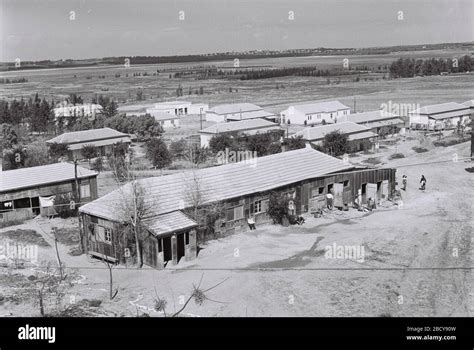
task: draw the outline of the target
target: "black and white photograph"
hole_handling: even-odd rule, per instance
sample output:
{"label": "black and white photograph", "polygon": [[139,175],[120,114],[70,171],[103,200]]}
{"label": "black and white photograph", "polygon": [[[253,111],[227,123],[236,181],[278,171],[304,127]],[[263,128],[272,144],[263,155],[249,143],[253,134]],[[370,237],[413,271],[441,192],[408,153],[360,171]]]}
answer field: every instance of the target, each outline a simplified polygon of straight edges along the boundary
{"label": "black and white photograph", "polygon": [[24,346],[70,344],[74,331],[60,331],[69,322],[79,322],[93,331],[108,327],[99,337],[114,338],[110,321],[166,326],[183,322],[204,327],[205,322],[256,322],[330,322],[375,323],[403,321],[396,331],[399,344],[410,346],[440,345],[454,349],[465,335],[456,321],[474,317],[474,177],[472,120],[474,115],[474,2],[469,0],[0,0],[0,316],[5,334]]}

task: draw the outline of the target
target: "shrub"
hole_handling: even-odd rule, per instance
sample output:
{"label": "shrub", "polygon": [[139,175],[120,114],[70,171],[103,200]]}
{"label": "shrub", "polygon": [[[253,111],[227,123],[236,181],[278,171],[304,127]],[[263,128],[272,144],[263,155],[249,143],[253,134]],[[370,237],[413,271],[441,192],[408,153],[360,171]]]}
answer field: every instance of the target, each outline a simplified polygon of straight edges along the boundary
{"label": "shrub", "polygon": [[380,164],[382,163],[379,158],[369,158],[365,160],[364,159],[363,163],[366,163],[374,165]]}
{"label": "shrub", "polygon": [[395,153],[389,156],[390,161],[391,160],[396,159],[405,158],[404,154],[400,153]]}
{"label": "shrub", "polygon": [[413,148],[412,146],[412,150],[416,152],[417,153],[421,153],[428,152],[428,149],[427,149],[423,147],[418,146],[414,146]]}
{"label": "shrub", "polygon": [[[72,197],[71,195],[67,194],[57,194],[54,201],[55,209],[59,217],[64,218],[72,217],[77,216],[77,206],[76,202]],[[75,203],[71,206],[73,200]]]}
{"label": "shrub", "polygon": [[272,219],[274,224],[282,224],[284,219],[287,218],[288,213],[287,212],[289,203],[289,199],[285,196],[281,194],[277,193],[271,193],[269,199],[269,203],[268,214]]}

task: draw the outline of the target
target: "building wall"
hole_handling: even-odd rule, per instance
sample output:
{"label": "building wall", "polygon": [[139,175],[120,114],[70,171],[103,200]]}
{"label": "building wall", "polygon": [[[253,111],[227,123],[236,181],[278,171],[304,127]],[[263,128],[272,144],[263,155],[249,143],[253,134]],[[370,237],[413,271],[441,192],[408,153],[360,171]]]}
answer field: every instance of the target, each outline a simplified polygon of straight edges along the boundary
{"label": "building wall", "polygon": [[466,115],[461,115],[457,117],[448,118],[442,119],[435,119],[431,118],[427,115],[410,115],[410,127],[416,129],[426,129],[430,130],[445,129],[455,129],[459,120],[463,124],[468,123],[470,119],[470,115],[468,114]]}
{"label": "building wall", "polygon": [[179,119],[172,119],[168,120],[160,120],[159,122],[161,126],[165,129],[175,128],[179,127]]}
{"label": "building wall", "polygon": [[335,111],[327,113],[322,112],[320,113],[316,113],[306,114],[301,112],[297,109],[291,106],[286,110],[281,113],[281,124],[287,124],[290,120],[290,124],[307,125],[318,124],[322,124],[324,119],[328,123],[335,123],[336,121],[341,122],[346,120],[348,115],[350,115],[350,109]]}

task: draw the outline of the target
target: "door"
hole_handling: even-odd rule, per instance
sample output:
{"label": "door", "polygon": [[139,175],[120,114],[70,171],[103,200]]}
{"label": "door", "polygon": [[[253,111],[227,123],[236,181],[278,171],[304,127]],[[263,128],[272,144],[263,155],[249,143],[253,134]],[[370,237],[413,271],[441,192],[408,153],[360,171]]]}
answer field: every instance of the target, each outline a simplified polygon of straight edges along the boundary
{"label": "door", "polygon": [[334,206],[340,208],[342,208],[344,204],[343,195],[344,190],[344,186],[343,183],[335,183],[333,187],[334,193]]}
{"label": "door", "polygon": [[377,196],[377,184],[372,183],[368,183],[367,186],[367,192],[366,197],[367,199],[371,198],[374,200],[376,200]]}
{"label": "door", "polygon": [[382,183],[382,198],[383,200],[387,200],[388,199],[389,191],[389,184],[388,180],[383,180]]}

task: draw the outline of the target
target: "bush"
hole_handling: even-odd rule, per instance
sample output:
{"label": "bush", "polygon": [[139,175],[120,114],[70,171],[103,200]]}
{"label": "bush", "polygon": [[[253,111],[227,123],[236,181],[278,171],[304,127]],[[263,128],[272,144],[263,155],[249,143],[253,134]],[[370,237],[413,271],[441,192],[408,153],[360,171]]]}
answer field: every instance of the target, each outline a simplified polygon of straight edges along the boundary
{"label": "bush", "polygon": [[417,153],[421,153],[428,152],[428,149],[427,149],[423,147],[418,146],[414,146],[413,148],[412,146],[412,150],[416,152]]}
{"label": "bush", "polygon": [[[77,216],[77,203],[72,197],[70,194],[57,194],[54,201],[55,209],[59,217],[64,218],[73,217]],[[71,201],[74,201],[74,204],[72,205]]]}
{"label": "bush", "polygon": [[389,156],[390,161],[391,160],[396,159],[405,158],[404,154],[400,153],[395,153]]}
{"label": "bush", "polygon": [[433,145],[437,147],[442,146],[442,147],[446,147],[469,141],[469,139],[467,138],[450,138],[448,139],[436,141],[433,141]]}
{"label": "bush", "polygon": [[281,194],[277,193],[271,193],[269,199],[269,203],[268,214],[272,219],[274,224],[282,224],[284,219],[287,218],[288,214],[287,212],[289,203],[289,199],[285,196]]}
{"label": "bush", "polygon": [[366,163],[374,165],[380,164],[382,163],[379,158],[369,158],[365,160],[364,159],[363,163]]}

